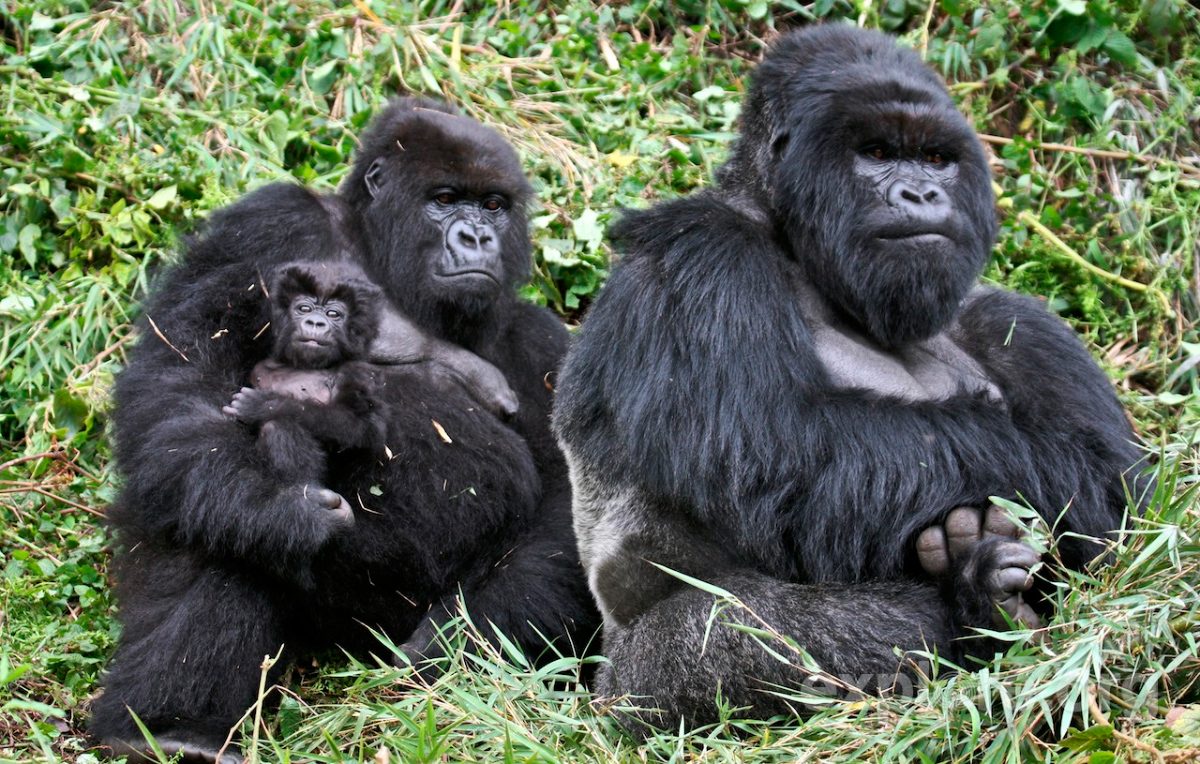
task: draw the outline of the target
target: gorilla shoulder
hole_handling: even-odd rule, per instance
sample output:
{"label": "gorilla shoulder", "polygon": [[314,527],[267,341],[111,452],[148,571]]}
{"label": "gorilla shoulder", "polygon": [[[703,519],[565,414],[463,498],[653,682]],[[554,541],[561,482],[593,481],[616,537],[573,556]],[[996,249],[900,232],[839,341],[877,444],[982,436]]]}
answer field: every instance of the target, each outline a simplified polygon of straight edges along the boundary
{"label": "gorilla shoulder", "polygon": [[749,252],[761,252],[780,257],[785,256],[769,235],[766,214],[760,206],[744,196],[710,188],[687,197],[666,202],[645,210],[626,211],[609,232],[615,249],[622,253],[622,262],[649,257],[671,273],[693,267],[711,268],[744,260]]}

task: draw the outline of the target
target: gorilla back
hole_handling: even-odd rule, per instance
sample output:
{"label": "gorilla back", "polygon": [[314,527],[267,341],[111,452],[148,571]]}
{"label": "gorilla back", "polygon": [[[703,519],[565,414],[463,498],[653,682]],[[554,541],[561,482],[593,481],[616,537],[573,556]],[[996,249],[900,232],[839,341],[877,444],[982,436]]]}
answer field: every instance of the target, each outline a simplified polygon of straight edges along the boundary
{"label": "gorilla back", "polygon": [[[262,657],[280,649],[339,645],[352,649],[376,646],[365,626],[383,630],[416,660],[438,654],[435,634],[452,613],[460,591],[476,625],[501,630],[536,656],[552,638],[565,647],[586,641],[595,618],[574,547],[566,469],[548,427],[550,393],[544,382],[566,349],[566,331],[548,311],[518,302],[515,287],[528,275],[527,184],[513,150],[492,131],[436,102],[405,98],[388,106],[367,129],[352,171],[338,196],[321,196],[289,184],[264,187],[214,215],[177,264],[157,285],[145,309],[159,331],[144,332],[116,386],[116,457],[125,485],[110,515],[117,534],[116,576],[123,632],[93,712],[92,733],[120,752],[143,750],[131,709],[170,751],[182,751],[192,760],[211,761],[230,728],[254,700]],[[426,373],[427,358],[413,352],[411,322],[384,319],[367,355],[380,369],[386,449],[361,447],[329,454],[323,491],[271,468],[250,429],[220,411],[260,361],[270,356],[268,287],[286,263],[335,259],[356,260],[390,303],[384,310],[405,313],[422,332],[488,361],[504,376],[520,405],[499,408],[510,420]],[[348,526],[326,499],[333,492],[347,499],[354,517]]]}
{"label": "gorilla back", "polygon": [[[1062,532],[1101,536],[1122,526],[1125,479],[1138,459],[1132,433],[1106,379],[1068,328],[1028,298],[976,286],[996,230],[988,170],[981,146],[936,75],[883,34],[826,25],[780,37],[752,78],[737,142],[713,189],[624,216],[612,234],[623,258],[590,311],[561,374],[554,424],[572,470],[575,526],[589,583],[602,611],[607,664],[599,677],[600,690],[659,710],[642,716],[655,724],[712,720],[718,691],[730,705],[763,716],[790,708],[771,689],[814,684],[811,672],[778,661],[742,631],[708,627],[713,598],[662,572],[650,562],[722,586],[811,654],[826,672],[867,691],[888,688],[905,669],[894,650],[935,649],[953,658],[996,649],[985,639],[965,639],[975,626],[1003,627],[1008,617],[1033,626],[1045,614],[1029,574],[1038,559],[988,497],[1024,498]],[[1083,565],[1100,547],[1066,537],[1059,544],[1068,565]]]}

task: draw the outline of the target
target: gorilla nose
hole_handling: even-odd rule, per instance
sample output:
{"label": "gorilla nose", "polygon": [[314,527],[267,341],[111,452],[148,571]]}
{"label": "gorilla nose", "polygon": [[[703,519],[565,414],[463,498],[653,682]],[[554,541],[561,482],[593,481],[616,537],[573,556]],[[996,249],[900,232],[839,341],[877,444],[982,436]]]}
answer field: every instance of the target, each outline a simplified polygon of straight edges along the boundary
{"label": "gorilla nose", "polygon": [[945,219],[949,212],[949,200],[944,190],[935,183],[927,181],[902,180],[893,183],[887,194],[887,200],[890,205],[897,208],[909,216],[923,220],[936,221]]}
{"label": "gorilla nose", "polygon": [[490,230],[486,227],[479,227],[469,224],[464,224],[457,230],[458,241],[461,246],[470,249],[475,249],[484,247],[492,241],[492,236]]}
{"label": "gorilla nose", "polygon": [[458,220],[453,223],[448,231],[447,246],[461,264],[494,258],[499,252],[499,244],[493,227],[485,223],[476,223],[466,220]]}

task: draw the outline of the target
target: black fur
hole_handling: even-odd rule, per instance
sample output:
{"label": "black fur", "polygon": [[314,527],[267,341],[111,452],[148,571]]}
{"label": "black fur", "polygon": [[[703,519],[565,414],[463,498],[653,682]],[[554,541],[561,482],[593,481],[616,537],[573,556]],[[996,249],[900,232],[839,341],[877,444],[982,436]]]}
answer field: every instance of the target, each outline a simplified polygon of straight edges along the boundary
{"label": "black fur", "polygon": [[[213,749],[254,699],[262,657],[287,644],[287,653],[334,644],[356,651],[378,647],[367,627],[381,629],[420,657],[461,590],[476,625],[500,629],[534,655],[544,648],[544,638],[586,641],[595,619],[572,538],[567,471],[547,425],[552,393],[545,381],[567,348],[566,331],[550,312],[518,301],[515,288],[529,274],[530,258],[525,207],[530,191],[514,152],[497,134],[435,102],[404,98],[388,106],[368,128],[353,170],[338,196],[320,196],[294,185],[268,185],[212,216],[202,234],[189,242],[182,261],[162,277],[144,308],[159,330],[145,328],[115,389],[116,462],[125,483],[109,515],[119,541],[113,571],[124,630],[93,711],[91,731],[107,743],[142,739],[128,714],[131,708],[153,732],[195,747]],[[501,369],[521,403],[515,418],[503,422],[463,393],[434,384],[417,363],[389,368],[382,394],[388,410],[384,453],[339,452],[329,455],[327,487],[347,498],[355,516],[351,528],[339,523],[305,484],[282,480],[258,451],[253,431],[220,411],[260,360],[271,355],[267,285],[288,262],[355,257],[386,298],[432,336],[468,349]],[[500,193],[511,201],[500,227],[503,279],[493,289],[432,282],[427,273],[443,249],[440,232],[422,212],[434,184]],[[386,193],[374,198],[361,192],[364,166],[386,164]]]}
{"label": "black fur", "polygon": [[[761,715],[784,708],[763,689],[802,683],[794,670],[768,657],[747,635],[724,629],[702,649],[711,598],[655,570],[647,560],[726,587],[812,654],[826,670],[870,690],[899,666],[892,649],[932,648],[956,658],[994,646],[958,640],[973,626],[990,626],[995,604],[981,586],[959,584],[946,599],[915,558],[915,537],[957,507],[986,507],[990,496],[1025,498],[1052,523],[1068,508],[1056,530],[1101,536],[1122,526],[1125,482],[1139,458],[1132,432],[1107,380],[1069,329],[1030,298],[974,287],[996,233],[990,180],[982,150],[938,77],[884,34],[826,25],[780,37],[757,71],[745,105],[740,138],[712,189],[624,216],[611,235],[624,257],[591,309],[561,374],[554,425],[571,464],[581,556],[605,618],[604,643],[611,662],[599,675],[601,693],[635,695],[664,712],[645,716],[655,722],[712,720],[716,693]],[[912,398],[884,393],[922,348],[940,348],[950,361],[920,367],[958,385],[956,393],[924,396],[915,370]],[[830,331],[891,372],[862,372],[860,381],[840,382],[819,351]],[[924,203],[892,199],[894,177],[921,183],[936,178]],[[1097,553],[1096,545],[1063,538],[1066,564],[1080,566]],[[935,237],[924,230],[929,199],[940,205]]]}

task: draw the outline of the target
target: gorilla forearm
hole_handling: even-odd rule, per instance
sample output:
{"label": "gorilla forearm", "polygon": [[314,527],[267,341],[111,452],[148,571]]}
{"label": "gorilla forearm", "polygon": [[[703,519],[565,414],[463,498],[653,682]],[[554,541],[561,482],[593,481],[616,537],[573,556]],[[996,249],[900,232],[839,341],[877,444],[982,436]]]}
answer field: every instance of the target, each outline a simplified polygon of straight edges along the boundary
{"label": "gorilla forearm", "polygon": [[[320,548],[335,530],[326,517],[327,510],[305,499],[305,486],[281,483],[257,457],[254,441],[244,428],[215,412],[173,417],[139,429],[136,444],[121,442],[120,459],[126,478],[121,497],[110,517],[121,528],[136,529],[138,537],[147,535],[202,549],[214,557],[253,560],[286,576],[306,565],[306,558]],[[121,538],[127,544],[137,539]]]}
{"label": "gorilla forearm", "polygon": [[[718,694],[730,708],[750,708],[738,715],[761,718],[803,710],[777,696],[779,688],[807,686],[817,697],[856,698],[859,691],[910,694],[921,678],[910,664],[923,659],[898,657],[895,652],[934,651],[952,660],[958,659],[954,628],[931,585],[908,582],[863,584],[854,588],[788,584],[747,571],[707,579],[736,596],[748,608],[726,607],[713,619],[713,599],[707,593],[684,586],[628,628],[605,630],[605,651],[609,659],[597,676],[597,693],[608,698],[629,695],[631,705],[661,710],[636,714],[640,719],[658,727],[676,727],[682,717],[689,727],[717,721],[718,714],[714,699]],[[801,646],[823,670],[815,675],[803,668],[804,658],[770,637],[761,640],[788,660],[783,662],[736,626],[762,627],[758,618]],[[619,714],[618,719],[636,734],[645,735],[648,730],[631,725],[629,718]]]}
{"label": "gorilla forearm", "polygon": [[464,389],[478,402],[497,415],[509,417],[515,414],[518,408],[517,398],[505,377],[495,366],[469,351],[429,335],[408,318],[388,306],[383,312],[379,335],[371,346],[370,359],[379,364],[397,365],[427,363],[433,366],[429,371],[430,378],[436,382],[446,380]]}
{"label": "gorilla forearm", "polygon": [[318,403],[273,393],[265,393],[244,387],[234,400],[238,418],[247,424],[260,425],[272,421],[284,422],[301,428],[323,443],[339,449],[365,449],[382,445],[385,422],[381,412],[353,400],[353,396],[343,389],[340,395],[329,403]]}
{"label": "gorilla forearm", "polygon": [[319,548],[336,529],[324,508],[305,493],[305,486],[282,480],[260,456],[253,434],[220,411],[248,374],[257,354],[267,353],[266,340],[258,349],[254,335],[266,321],[265,299],[244,287],[253,283],[253,269],[231,267],[208,272],[205,278],[184,284],[169,276],[158,298],[146,310],[159,328],[147,328],[115,385],[114,422],[117,464],[125,482],[112,517],[124,545],[149,535],[212,551],[214,555],[248,560],[283,571]]}

